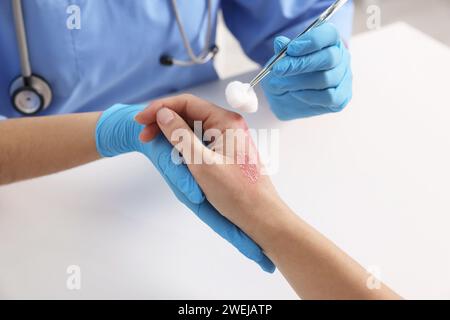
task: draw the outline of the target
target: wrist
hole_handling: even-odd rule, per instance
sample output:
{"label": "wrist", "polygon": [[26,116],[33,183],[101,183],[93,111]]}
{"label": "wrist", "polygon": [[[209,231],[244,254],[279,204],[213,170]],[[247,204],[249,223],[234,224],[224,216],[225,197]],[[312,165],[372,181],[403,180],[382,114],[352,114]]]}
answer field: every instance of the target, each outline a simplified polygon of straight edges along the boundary
{"label": "wrist", "polygon": [[248,222],[247,227],[241,228],[260,245],[263,250],[269,254],[277,249],[280,242],[292,223],[299,219],[276,193],[261,198],[252,211],[252,220]]}
{"label": "wrist", "polygon": [[137,123],[134,119],[137,113],[141,112],[146,106],[146,104],[132,105],[116,104],[103,112],[97,122],[95,135],[96,137],[96,144],[98,153],[103,157],[112,157],[121,154],[136,151],[140,151],[141,147],[141,143],[139,139],[139,135],[144,126]]}

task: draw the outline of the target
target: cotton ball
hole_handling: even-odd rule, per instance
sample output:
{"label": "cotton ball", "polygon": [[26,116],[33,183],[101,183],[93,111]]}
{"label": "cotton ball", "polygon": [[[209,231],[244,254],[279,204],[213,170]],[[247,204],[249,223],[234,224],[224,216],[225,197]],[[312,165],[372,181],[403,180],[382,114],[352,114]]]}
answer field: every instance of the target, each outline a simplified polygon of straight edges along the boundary
{"label": "cotton ball", "polygon": [[243,83],[238,81],[234,81],[229,83],[226,89],[225,93],[227,101],[231,107],[232,107],[243,112],[252,113],[256,112],[258,109],[258,99],[256,94],[253,88],[247,83]]}

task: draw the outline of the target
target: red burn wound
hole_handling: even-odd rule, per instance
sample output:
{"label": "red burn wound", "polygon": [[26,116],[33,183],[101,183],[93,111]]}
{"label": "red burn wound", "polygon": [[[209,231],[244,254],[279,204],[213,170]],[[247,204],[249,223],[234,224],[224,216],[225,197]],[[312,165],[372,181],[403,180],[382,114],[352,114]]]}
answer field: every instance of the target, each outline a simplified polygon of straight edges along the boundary
{"label": "red burn wound", "polygon": [[244,175],[251,183],[255,183],[259,180],[260,172],[258,164],[250,163],[249,155],[245,155],[245,159],[244,163],[239,165],[241,171]]}

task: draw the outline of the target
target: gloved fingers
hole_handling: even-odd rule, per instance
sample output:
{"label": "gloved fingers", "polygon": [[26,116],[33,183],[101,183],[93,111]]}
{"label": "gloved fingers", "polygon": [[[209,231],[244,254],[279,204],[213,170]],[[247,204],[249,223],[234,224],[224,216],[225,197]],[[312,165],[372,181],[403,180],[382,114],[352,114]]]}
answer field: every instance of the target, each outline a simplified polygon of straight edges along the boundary
{"label": "gloved fingers", "polygon": [[307,90],[294,92],[290,93],[296,98],[305,103],[312,105],[316,105],[326,107],[332,111],[339,111],[343,109],[350,100],[352,95],[352,74],[349,68],[346,73],[342,82],[335,88],[331,88],[323,90]]}
{"label": "gloved fingers", "polygon": [[330,70],[282,77],[277,76],[267,77],[267,83],[264,82],[264,88],[270,93],[279,95],[290,91],[311,90],[321,90],[338,87],[343,80],[348,68],[351,67],[346,63],[340,63],[337,67]]}
{"label": "gloved fingers", "polygon": [[149,158],[166,181],[173,187],[173,191],[177,194],[182,194],[190,203],[195,204],[201,203],[206,199],[201,189],[185,164],[180,161],[175,160],[181,160],[181,158],[175,158],[179,153],[174,154],[175,149],[172,146],[162,134],[160,134],[149,144],[144,145],[144,154]]}
{"label": "gloved fingers", "polygon": [[274,73],[270,73],[261,81],[261,85],[263,89],[267,96],[276,95],[282,95],[288,92],[288,90],[284,88],[284,86],[280,84],[280,79],[282,79],[282,77],[278,77],[273,74]]}
{"label": "gloved fingers", "polygon": [[265,272],[273,272],[275,268],[274,264],[265,255],[260,247],[239,228],[218,212],[208,201],[199,206],[197,216],[205,223],[210,226],[213,230],[230,243],[248,258],[258,263]]}
{"label": "gloved fingers", "polygon": [[190,94],[181,94],[183,95],[174,96],[153,101],[145,110],[136,115],[135,120],[141,124],[148,125],[156,122],[156,114],[160,109],[165,107],[171,109],[179,115],[193,128],[193,121],[202,121],[206,126],[208,121],[212,121],[216,118],[220,119],[226,111],[225,110],[214,105],[213,103]]}
{"label": "gloved fingers", "polygon": [[[299,118],[305,118],[319,115],[330,112],[328,108],[307,103],[306,103],[291,96],[291,93],[286,93],[281,95],[270,95],[267,97],[272,111],[276,116],[279,120],[286,121],[293,120]],[[293,100],[292,103],[286,104],[286,99]]]}
{"label": "gloved fingers", "polygon": [[340,41],[340,36],[338,31],[334,25],[330,23],[325,23],[313,29],[302,36],[293,40],[289,45],[287,49],[287,54],[290,56],[298,57],[307,55],[316,52],[320,51],[325,48],[332,46],[338,45]]}
{"label": "gloved fingers", "polygon": [[274,50],[276,56],[284,47],[288,45],[288,44],[291,40],[288,38],[284,36],[279,36],[275,38],[274,43]]}
{"label": "gloved fingers", "polygon": [[158,164],[161,169],[161,173],[169,179],[175,186],[179,191],[186,195],[187,198],[192,202],[197,204],[202,202],[206,199],[202,191],[186,165],[184,164],[181,156],[179,156],[175,149],[171,147],[171,153],[163,153],[159,155],[158,160]]}
{"label": "gloved fingers", "polygon": [[340,64],[344,55],[344,49],[341,43],[340,44],[328,47],[314,53],[299,57],[286,56],[275,64],[273,68],[273,71],[276,76],[288,76],[306,73],[329,70],[334,68]]}

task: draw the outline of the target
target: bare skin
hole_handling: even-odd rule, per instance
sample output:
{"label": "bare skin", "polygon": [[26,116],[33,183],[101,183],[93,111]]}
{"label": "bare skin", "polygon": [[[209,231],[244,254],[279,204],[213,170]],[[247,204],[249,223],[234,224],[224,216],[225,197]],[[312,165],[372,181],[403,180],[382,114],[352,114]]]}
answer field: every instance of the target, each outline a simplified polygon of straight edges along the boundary
{"label": "bare skin", "polygon": [[[190,170],[215,208],[243,230],[259,244],[276,265],[300,297],[306,299],[402,299],[384,284],[377,290],[371,290],[366,286],[368,274],[360,265],[326,238],[291,211],[278,195],[268,176],[261,176],[255,181],[243,173],[239,164],[226,164],[220,161],[204,161],[203,164],[187,164]],[[157,123],[164,135],[183,155],[185,159],[189,157],[188,150],[201,153],[205,160],[230,158],[236,156],[225,150],[215,151],[205,146],[192,132],[191,127],[194,120],[203,120],[203,130],[216,128],[223,132],[225,128],[246,128],[245,121],[238,114],[224,110],[208,102],[190,95],[183,95],[153,102],[147,109],[135,118],[139,123],[151,126]],[[180,129],[185,130],[190,136],[191,148],[179,148],[179,140],[174,138],[173,132]],[[150,128],[141,132],[141,140],[148,141],[152,139],[154,130]]]}
{"label": "bare skin", "polygon": [[84,113],[78,114],[15,119],[0,121],[0,185],[50,174],[69,169],[96,160],[100,158],[95,146],[95,129],[100,113]]}

